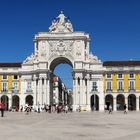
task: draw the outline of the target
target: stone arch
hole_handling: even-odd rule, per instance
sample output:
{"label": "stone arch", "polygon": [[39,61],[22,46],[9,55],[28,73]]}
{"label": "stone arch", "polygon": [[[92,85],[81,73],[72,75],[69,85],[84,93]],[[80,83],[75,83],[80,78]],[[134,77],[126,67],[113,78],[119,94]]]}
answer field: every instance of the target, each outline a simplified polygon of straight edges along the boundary
{"label": "stone arch", "polygon": [[12,98],[12,108],[17,109],[19,109],[20,100],[18,95],[13,95]]}
{"label": "stone arch", "polygon": [[136,110],[136,96],[134,94],[130,94],[128,97],[128,110]]}
{"label": "stone arch", "polygon": [[[71,60],[66,57],[57,57],[51,61],[49,66],[49,70],[52,72],[49,74],[50,86],[50,104],[63,104],[63,101],[62,96],[60,93],[58,96],[58,100],[60,100],[56,102],[55,100],[56,100],[53,89],[53,83],[52,85],[53,82],[54,70],[56,67],[57,66],[60,64],[66,64],[70,65],[73,69],[73,65]],[[60,89],[59,92],[61,92]]]}
{"label": "stone arch", "polygon": [[109,94],[105,96],[105,104],[107,105],[107,109],[109,109],[109,105],[111,105],[112,106],[112,110],[113,108],[113,95]]}
{"label": "stone arch", "polygon": [[99,96],[95,94],[93,94],[90,99],[90,102],[91,110],[99,110]]}
{"label": "stone arch", "polygon": [[117,110],[123,110],[124,109],[125,99],[125,98],[123,94],[119,94],[119,96],[118,94],[116,98],[117,106]]}
{"label": "stone arch", "polygon": [[60,64],[69,64],[73,69],[73,64],[71,60],[66,57],[58,57],[54,59],[50,62],[50,64],[49,69],[53,72],[56,66]]}
{"label": "stone arch", "polygon": [[31,95],[27,95],[25,99],[25,103],[30,104],[28,105],[33,105],[33,96]]}
{"label": "stone arch", "polygon": [[1,97],[1,101],[4,101],[5,105],[5,110],[8,110],[9,108],[9,99],[7,95],[2,95]]}

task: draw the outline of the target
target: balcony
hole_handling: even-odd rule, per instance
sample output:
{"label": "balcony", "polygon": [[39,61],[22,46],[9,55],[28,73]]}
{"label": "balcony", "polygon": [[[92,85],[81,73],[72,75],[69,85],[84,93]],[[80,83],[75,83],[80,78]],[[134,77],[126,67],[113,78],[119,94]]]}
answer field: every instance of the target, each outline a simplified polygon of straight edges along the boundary
{"label": "balcony", "polygon": [[112,89],[106,89],[106,92],[110,92],[108,93],[112,92]]}
{"label": "balcony", "polygon": [[95,93],[96,92],[98,92],[98,89],[92,89],[91,91]]}
{"label": "balcony", "polygon": [[1,93],[5,94],[3,93],[8,93],[8,90],[7,89],[3,89],[2,88]]}
{"label": "balcony", "polygon": [[15,89],[10,90],[13,92],[11,93],[18,94],[19,92],[19,90]]}
{"label": "balcony", "polygon": [[129,91],[130,92],[132,93],[136,91],[135,90],[134,88],[130,88]]}
{"label": "balcony", "polygon": [[33,92],[33,90],[31,89],[26,89],[26,94],[32,94]]}
{"label": "balcony", "polygon": [[124,92],[124,89],[119,89],[117,90],[119,93]]}

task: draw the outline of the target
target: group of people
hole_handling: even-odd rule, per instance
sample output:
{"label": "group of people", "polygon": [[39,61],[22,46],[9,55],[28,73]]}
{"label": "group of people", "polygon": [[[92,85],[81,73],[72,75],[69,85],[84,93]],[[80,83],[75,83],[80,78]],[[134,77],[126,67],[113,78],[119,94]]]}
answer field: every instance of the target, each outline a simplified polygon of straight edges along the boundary
{"label": "group of people", "polygon": [[64,113],[68,113],[69,111],[72,112],[72,107],[71,107],[67,105],[60,105],[62,104],[58,105],[53,104],[55,105],[39,105],[41,104],[36,105],[33,107],[28,104],[26,104],[25,107],[21,106],[20,111],[21,113],[23,111],[27,113],[25,114],[29,114],[29,112],[33,112],[31,111],[39,113],[42,112],[55,113],[55,112],[59,113],[64,112]]}
{"label": "group of people", "polygon": [[[107,110],[109,114],[112,114],[113,109],[111,103],[108,108],[106,104],[105,105],[105,113]],[[123,107],[124,114],[127,114],[127,105],[125,103]]]}

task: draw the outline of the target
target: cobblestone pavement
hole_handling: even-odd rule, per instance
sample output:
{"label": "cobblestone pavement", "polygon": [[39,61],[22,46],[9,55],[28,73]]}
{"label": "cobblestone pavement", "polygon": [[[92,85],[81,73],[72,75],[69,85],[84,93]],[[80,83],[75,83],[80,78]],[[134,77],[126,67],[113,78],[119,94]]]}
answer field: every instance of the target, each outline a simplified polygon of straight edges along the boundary
{"label": "cobblestone pavement", "polygon": [[17,112],[5,112],[5,117],[1,118],[0,116],[0,140],[55,140],[140,140],[140,112],[130,112],[126,115],[123,114],[123,112],[114,112],[113,114],[109,115],[108,113],[98,112],[88,112],[61,114],[50,114],[43,112],[45,113],[34,113],[34,112],[26,116],[24,111],[23,113]]}

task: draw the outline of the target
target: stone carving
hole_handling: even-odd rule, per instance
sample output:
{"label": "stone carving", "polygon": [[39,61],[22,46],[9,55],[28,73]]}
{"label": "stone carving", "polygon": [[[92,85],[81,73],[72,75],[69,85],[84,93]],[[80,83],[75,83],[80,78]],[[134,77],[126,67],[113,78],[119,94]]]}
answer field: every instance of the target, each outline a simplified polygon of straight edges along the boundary
{"label": "stone carving", "polygon": [[92,62],[101,62],[101,60],[99,60],[97,56],[94,56],[91,52],[89,55],[89,61]]}
{"label": "stone carving", "polygon": [[50,46],[50,52],[49,53],[50,57],[59,56],[71,56],[72,55],[73,45],[74,41],[70,40],[58,40],[56,41],[48,41],[48,42]]}
{"label": "stone carving", "polygon": [[41,55],[42,57],[46,57],[46,48],[47,47],[43,46],[41,48]]}
{"label": "stone carving", "polygon": [[60,32],[73,32],[73,28],[71,23],[69,19],[66,17],[65,16],[62,11],[61,12],[58,17],[53,20],[52,23],[52,24],[49,28],[49,32],[53,33]]}
{"label": "stone carving", "polygon": [[36,56],[32,53],[31,55],[26,58],[23,62],[24,63],[32,63],[36,58]]}
{"label": "stone carving", "polygon": [[52,52],[56,52],[56,53],[64,55],[65,52],[71,52],[72,50],[72,46],[74,42],[75,41],[67,40],[69,41],[65,40],[67,41],[62,40],[59,40],[55,41],[48,41],[48,43],[49,43],[51,47],[50,48],[51,54]]}

